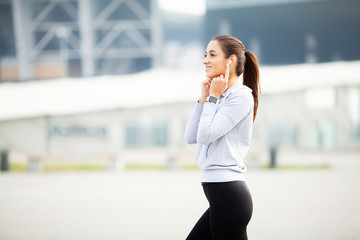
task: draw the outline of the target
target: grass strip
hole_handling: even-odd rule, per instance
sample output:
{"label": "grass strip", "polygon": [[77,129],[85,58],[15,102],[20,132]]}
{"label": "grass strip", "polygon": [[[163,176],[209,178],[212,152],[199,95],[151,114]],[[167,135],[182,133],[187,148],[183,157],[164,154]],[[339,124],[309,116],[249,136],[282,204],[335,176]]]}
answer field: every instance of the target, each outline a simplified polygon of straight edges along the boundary
{"label": "grass strip", "polygon": [[[331,168],[331,165],[329,164],[283,164],[285,165],[280,165],[274,168],[274,169],[291,170],[326,170]],[[267,169],[271,169],[270,165],[264,165],[263,168]]]}

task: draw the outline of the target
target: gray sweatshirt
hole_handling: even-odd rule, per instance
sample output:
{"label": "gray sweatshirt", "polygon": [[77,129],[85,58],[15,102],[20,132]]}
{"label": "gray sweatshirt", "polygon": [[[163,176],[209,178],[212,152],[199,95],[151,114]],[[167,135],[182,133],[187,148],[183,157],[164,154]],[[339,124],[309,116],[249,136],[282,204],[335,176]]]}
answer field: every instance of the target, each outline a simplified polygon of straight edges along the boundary
{"label": "gray sweatshirt", "polygon": [[203,104],[196,103],[195,107],[187,122],[185,130],[185,141],[189,144],[193,144],[198,143],[199,145],[196,157],[196,161],[202,172],[201,182],[224,182],[240,180],[245,182],[244,174],[246,167],[243,162],[246,154],[250,146],[253,122],[253,117],[254,101],[251,89],[245,85],[239,84],[230,88],[221,95],[217,104],[207,102]]}

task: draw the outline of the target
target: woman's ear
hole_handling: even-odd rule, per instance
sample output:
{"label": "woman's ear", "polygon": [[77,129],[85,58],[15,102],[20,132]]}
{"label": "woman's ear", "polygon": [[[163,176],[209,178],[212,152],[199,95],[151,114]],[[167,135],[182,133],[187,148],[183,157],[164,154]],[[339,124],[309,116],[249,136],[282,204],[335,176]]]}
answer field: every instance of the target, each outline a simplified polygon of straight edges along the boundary
{"label": "woman's ear", "polygon": [[232,54],[234,55],[231,55],[229,61],[230,59],[232,63],[236,63],[237,59],[236,55]]}

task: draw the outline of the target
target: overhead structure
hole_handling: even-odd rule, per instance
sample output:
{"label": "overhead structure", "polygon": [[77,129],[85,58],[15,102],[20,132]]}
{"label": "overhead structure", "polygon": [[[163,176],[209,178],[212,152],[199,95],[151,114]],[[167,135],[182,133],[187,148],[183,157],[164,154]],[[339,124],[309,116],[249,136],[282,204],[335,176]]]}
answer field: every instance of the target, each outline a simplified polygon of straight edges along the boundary
{"label": "overhead structure", "polygon": [[102,74],[119,74],[130,73],[148,69],[159,64],[161,40],[161,28],[157,0],[22,0],[12,0],[13,17],[15,30],[16,48],[20,80],[29,80],[34,78],[35,65],[51,61],[58,61],[63,67],[63,76],[90,76]]}

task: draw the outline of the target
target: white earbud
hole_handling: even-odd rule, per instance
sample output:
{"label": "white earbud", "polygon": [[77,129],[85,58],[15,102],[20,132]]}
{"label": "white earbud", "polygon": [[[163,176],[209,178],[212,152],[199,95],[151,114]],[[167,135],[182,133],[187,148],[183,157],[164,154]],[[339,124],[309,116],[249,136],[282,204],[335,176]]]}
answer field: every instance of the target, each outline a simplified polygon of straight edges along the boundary
{"label": "white earbud", "polygon": [[228,65],[232,63],[232,60],[228,60],[230,61],[226,64]]}

